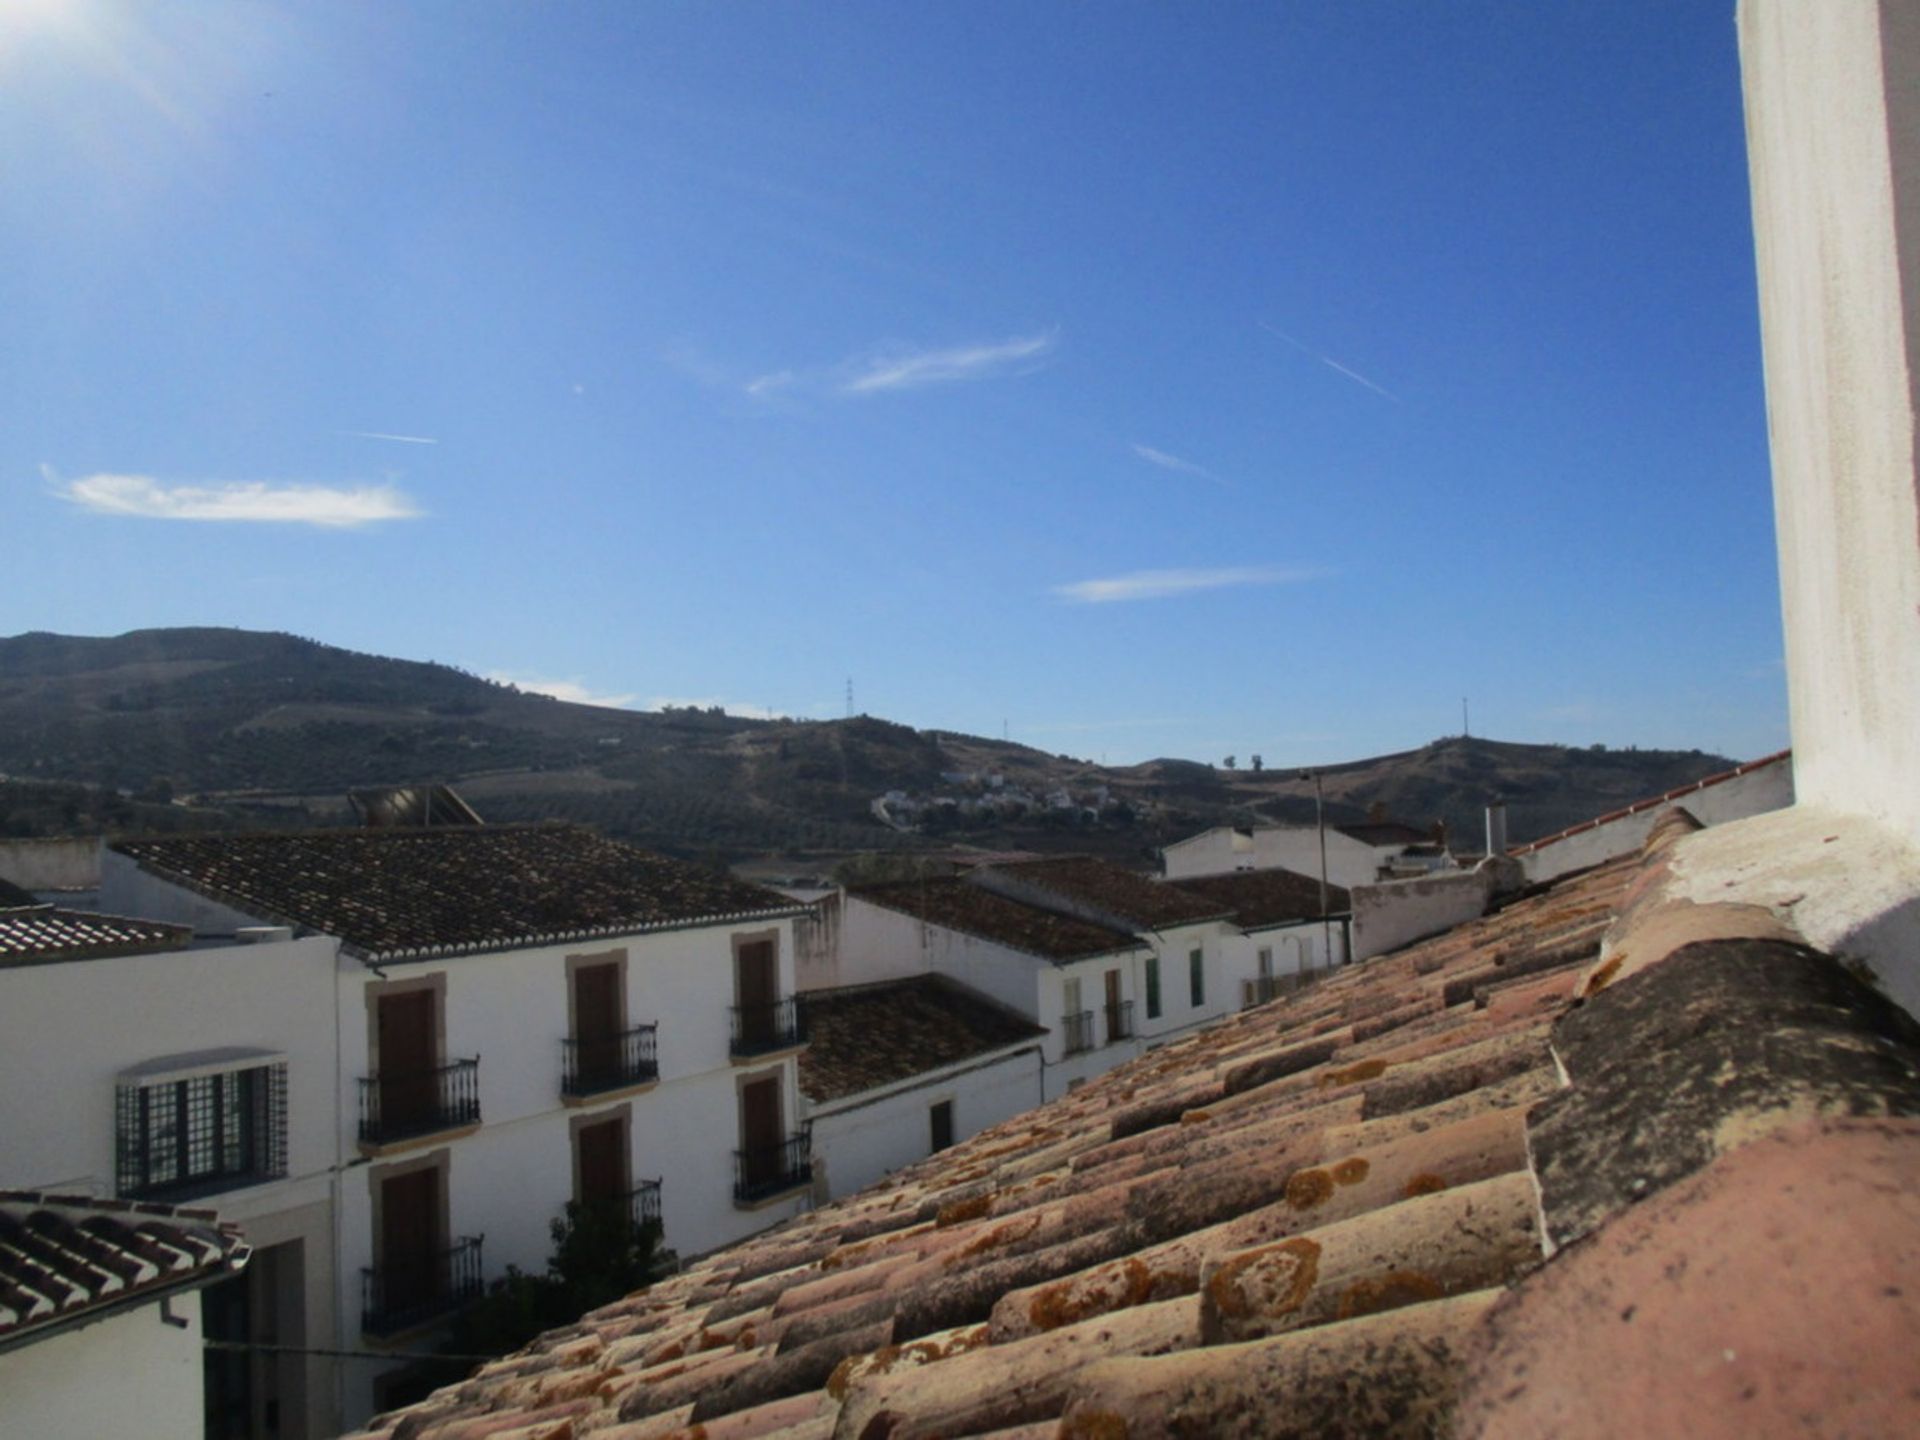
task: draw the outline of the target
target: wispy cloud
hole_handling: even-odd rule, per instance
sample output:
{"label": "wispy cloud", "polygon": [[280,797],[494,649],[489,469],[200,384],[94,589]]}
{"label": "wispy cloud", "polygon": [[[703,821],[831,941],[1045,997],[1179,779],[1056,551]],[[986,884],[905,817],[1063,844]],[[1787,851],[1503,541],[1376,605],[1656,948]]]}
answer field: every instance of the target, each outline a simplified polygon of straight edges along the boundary
{"label": "wispy cloud", "polygon": [[716,697],[695,698],[655,697],[646,702],[645,709],[656,711],[672,708],[710,709],[717,706],[733,717],[765,720],[783,718],[782,713],[765,706],[724,701]]}
{"label": "wispy cloud", "polygon": [[948,348],[885,352],[860,363],[858,372],[840,386],[844,393],[858,395],[917,388],[925,385],[990,378],[1029,371],[1057,346],[1057,334],[1048,333]]}
{"label": "wispy cloud", "polygon": [[608,695],[597,694],[579,679],[550,679],[526,677],[495,671],[486,677],[498,683],[511,684],[523,691],[550,696],[557,699],[574,703],[612,708],[632,708],[637,695],[631,693]]}
{"label": "wispy cloud", "polygon": [[1211,589],[1300,583],[1324,577],[1329,571],[1306,567],[1229,567],[1208,569],[1169,569],[1140,571],[1113,577],[1090,579],[1054,587],[1055,594],[1070,602],[1092,604],[1164,598]]}
{"label": "wispy cloud", "polygon": [[1223,485],[1227,483],[1201,465],[1148,445],[1135,442],[1129,446],[1139,458],[1153,465],[1173,472],[1192,475],[1210,480]]}
{"label": "wispy cloud", "polygon": [[742,387],[749,396],[758,399],[767,397],[791,386],[797,378],[796,373],[788,368],[759,376],[749,381]]}
{"label": "wispy cloud", "polygon": [[355,430],[343,430],[337,433],[345,436],[419,445],[436,445],[441,442],[435,438],[384,432],[371,432]]}
{"label": "wispy cloud", "polygon": [[303,524],[331,528],[350,528],[383,521],[418,517],[423,513],[411,498],[391,485],[348,487],[257,482],[170,486],[144,475],[95,474],[63,483],[45,466],[42,470],[57,495],[95,513],[169,520]]}
{"label": "wispy cloud", "polygon": [[1399,397],[1359,372],[1310,347],[1281,329],[1263,321],[1259,323],[1261,328],[1341,375],[1388,399],[1398,403]]}

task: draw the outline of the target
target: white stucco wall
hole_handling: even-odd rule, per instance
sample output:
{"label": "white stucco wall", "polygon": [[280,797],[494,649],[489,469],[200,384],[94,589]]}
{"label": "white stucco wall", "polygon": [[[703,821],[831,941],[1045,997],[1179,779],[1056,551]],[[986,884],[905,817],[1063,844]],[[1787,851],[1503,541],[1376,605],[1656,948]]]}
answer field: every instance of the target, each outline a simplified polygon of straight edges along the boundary
{"label": "white stucco wall", "polygon": [[1042,1102],[1040,1046],[1032,1043],[916,1076],[913,1080],[810,1107],[814,1156],[824,1166],[829,1198],[838,1199],[930,1154],[930,1110],[939,1101],[953,1103],[953,1137],[956,1143]]}
{"label": "white stucco wall", "polygon": [[[0,1186],[112,1196],[115,1189],[115,1077],[132,1066],[215,1048],[242,1047],[283,1054],[287,1065],[287,1177],[196,1197],[245,1227],[255,1247],[298,1241],[302,1254],[300,1309],[305,1333],[325,1345],[336,1335],[333,1192],[340,1118],[334,1108],[333,941],[316,937],[266,945],[222,946],[0,969],[0,1049],[12,1074],[35,1082],[0,1087]],[[331,1362],[315,1356],[306,1367],[308,1427],[316,1434],[337,1427]]]}
{"label": "white stucco wall", "polygon": [[172,1298],[170,1313],[189,1322],[184,1328],[164,1324],[158,1301],[0,1355],[0,1440],[105,1439],[109,1437],[151,1437],[155,1440],[195,1440],[204,1433],[201,1302],[197,1291]]}
{"label": "white stucco wall", "polygon": [[1352,888],[1352,957],[1358,962],[1457,926],[1484,913],[1495,880],[1492,868],[1452,872],[1431,878],[1385,882]]}
{"label": "white stucco wall", "polygon": [[1249,834],[1229,827],[1216,827],[1162,848],[1162,872],[1168,880],[1225,873],[1254,867],[1253,839]]}
{"label": "white stucco wall", "polygon": [[1916,499],[1915,429],[1920,363],[1920,7],[1864,0],[1741,0],[1738,11],[1797,791],[1802,802],[1874,818],[1911,841],[1920,840],[1920,503]]}
{"label": "white stucco wall", "polygon": [[1653,801],[1585,828],[1518,851],[1516,855],[1529,881],[1544,881],[1639,850],[1657,820],[1678,804],[1708,827],[1786,808],[1795,802],[1792,756],[1778,757],[1716,783]]}
{"label": "white stucco wall", "polygon": [[1259,975],[1258,953],[1264,948],[1272,951],[1272,976],[1287,977],[1306,971],[1328,971],[1345,963],[1344,923],[1337,920],[1324,923],[1314,920],[1244,932],[1224,926],[1220,939],[1220,969],[1226,989],[1221,998],[1226,1010],[1245,1004],[1247,983]]}
{"label": "white stucco wall", "polygon": [[91,892],[99,886],[102,848],[99,838],[11,838],[0,840],[0,878],[30,891]]}
{"label": "white stucco wall", "polygon": [[[1261,828],[1254,832],[1254,856],[1257,869],[1283,868],[1318,880],[1321,873],[1319,829],[1314,826]],[[1330,884],[1346,888],[1375,882],[1385,854],[1391,853],[1400,847],[1377,848],[1352,839],[1329,826],[1326,832],[1326,877]]]}

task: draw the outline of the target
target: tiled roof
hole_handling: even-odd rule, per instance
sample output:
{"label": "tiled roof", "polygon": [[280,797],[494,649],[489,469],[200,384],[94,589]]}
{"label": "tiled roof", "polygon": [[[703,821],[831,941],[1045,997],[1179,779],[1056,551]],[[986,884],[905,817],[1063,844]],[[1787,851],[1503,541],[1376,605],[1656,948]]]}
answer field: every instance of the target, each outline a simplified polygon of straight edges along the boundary
{"label": "tiled roof", "polygon": [[392,960],[515,947],[701,923],[798,913],[802,906],[772,890],[601,837],[579,826],[544,825],[413,829],[348,829],[273,835],[229,835],[122,841],[112,846],[146,868],[243,911],[339,937],[361,956]]}
{"label": "tiled roof", "polygon": [[1018,881],[1108,913],[1142,929],[1155,929],[1223,917],[1226,908],[1111,862],[1087,856],[1067,856],[1000,866],[1001,872]]}
{"label": "tiled roof", "polygon": [[[1236,924],[1247,930],[1321,917],[1320,880],[1280,868],[1267,868],[1180,879],[1177,888],[1200,896],[1212,905],[1231,909]],[[1339,914],[1350,910],[1350,898],[1345,888],[1331,884],[1327,885],[1326,913]]]}
{"label": "tiled roof", "polygon": [[1133,948],[1137,943],[1133,934],[1072,916],[1063,915],[999,895],[960,877],[940,877],[868,887],[849,891],[853,897],[1044,958],[1066,961]]}
{"label": "tiled roof", "polygon": [[0,967],[6,966],[76,960],[180,948],[192,938],[190,928],[44,905],[0,909]]}
{"label": "tiled roof", "polygon": [[1650,875],[1635,856],[1602,865],[1441,937],[1336,973],[1316,987],[1189,1035],[861,1192],[724,1251],[535,1343],[365,1432],[389,1440],[460,1440],[496,1432],[619,1440],[879,1437],[1116,1437],[1920,1433],[1910,1358],[1920,1341],[1920,1043],[1912,1022],[1829,958],[1783,940],[1715,940],[1595,963],[1615,911]]}
{"label": "tiled roof", "polygon": [[1340,824],[1329,827],[1361,843],[1372,846],[1405,845],[1431,842],[1434,836],[1429,832],[1401,822],[1383,821]]}
{"label": "tiled roof", "polygon": [[984,1054],[1046,1033],[1043,1028],[938,976],[926,976],[904,981],[800,994],[809,1045],[799,1059],[799,1085],[815,1103],[835,1100]]}
{"label": "tiled roof", "polygon": [[244,1267],[251,1250],[235,1226],[221,1222],[211,1210],[0,1189],[0,1348],[8,1348],[132,1302],[208,1282]]}

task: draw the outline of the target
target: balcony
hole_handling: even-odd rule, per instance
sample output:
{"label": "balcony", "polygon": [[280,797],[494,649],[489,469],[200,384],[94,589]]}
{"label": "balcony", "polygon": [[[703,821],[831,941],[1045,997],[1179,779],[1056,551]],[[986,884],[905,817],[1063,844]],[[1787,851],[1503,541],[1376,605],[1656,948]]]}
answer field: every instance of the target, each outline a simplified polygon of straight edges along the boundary
{"label": "balcony", "polygon": [[736,1058],[745,1058],[796,1047],[803,1043],[805,1038],[796,1000],[788,999],[767,1004],[732,1007],[730,1054]]}
{"label": "balcony", "polygon": [[1106,1005],[1107,1039],[1109,1044],[1130,1038],[1135,1034],[1132,1015],[1133,1003],[1129,1000]]}
{"label": "balcony", "polygon": [[657,1026],[649,1023],[613,1035],[563,1039],[563,1096],[574,1099],[652,1083],[659,1078],[656,1043]]}
{"label": "balcony", "polygon": [[1070,1055],[1086,1052],[1094,1048],[1093,1011],[1080,1011],[1062,1017],[1063,1054]]}
{"label": "balcony", "polygon": [[804,1134],[792,1136],[780,1144],[735,1151],[734,1199],[738,1204],[751,1205],[810,1184],[812,1178],[808,1140]]}
{"label": "balcony", "polygon": [[640,1181],[625,1198],[630,1222],[637,1228],[659,1228],[662,1224],[661,1195],[661,1179]]}
{"label": "balcony", "polygon": [[463,1237],[446,1250],[391,1260],[381,1266],[362,1270],[362,1329],[369,1337],[390,1335],[420,1327],[479,1298],[484,1292],[480,1254],[483,1237]]}
{"label": "balcony", "polygon": [[1250,1008],[1294,994],[1317,983],[1324,971],[1308,970],[1289,974],[1249,978],[1242,981],[1242,1009]]}
{"label": "balcony", "polygon": [[431,1068],[382,1073],[359,1080],[359,1140],[365,1145],[381,1145],[478,1124],[480,1119],[477,1079],[478,1056]]}

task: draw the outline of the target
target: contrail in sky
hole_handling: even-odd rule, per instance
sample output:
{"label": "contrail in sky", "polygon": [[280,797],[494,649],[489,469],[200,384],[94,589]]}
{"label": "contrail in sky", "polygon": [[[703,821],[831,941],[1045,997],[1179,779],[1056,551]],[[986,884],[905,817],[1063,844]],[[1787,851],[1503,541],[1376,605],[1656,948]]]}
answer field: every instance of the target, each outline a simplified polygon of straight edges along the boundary
{"label": "contrail in sky", "polygon": [[1258,323],[1265,330],[1340,374],[1398,404],[1399,397],[1365,376],[1319,352],[1271,324],[1263,321]]}
{"label": "contrail in sky", "polygon": [[354,430],[344,430],[337,433],[347,436],[421,445],[436,445],[440,442],[435,438],[380,432],[370,432]]}

